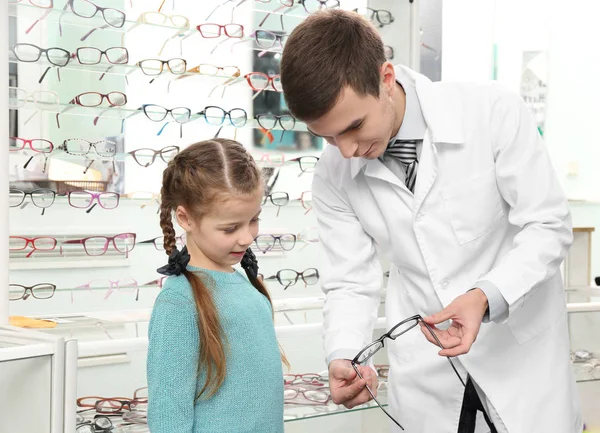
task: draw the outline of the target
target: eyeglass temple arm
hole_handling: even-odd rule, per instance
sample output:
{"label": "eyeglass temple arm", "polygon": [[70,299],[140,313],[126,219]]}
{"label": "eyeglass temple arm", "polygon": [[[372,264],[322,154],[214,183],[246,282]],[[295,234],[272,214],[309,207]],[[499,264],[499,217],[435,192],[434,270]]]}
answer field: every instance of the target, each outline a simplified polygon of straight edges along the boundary
{"label": "eyeglass temple arm", "polygon": [[32,23],[30,27],[25,30],[25,34],[29,34],[33,28],[37,25],[37,23],[43,20],[51,13],[53,9],[52,8],[48,8],[42,16]]}
{"label": "eyeglass temple arm", "polygon": [[[420,321],[423,322],[436,341],[437,345],[441,348],[444,349],[444,347],[439,339],[435,333],[431,328],[426,322],[424,322],[422,318],[419,318]],[[457,376],[464,387],[466,387],[466,385],[450,358],[451,357],[446,357],[452,368]]]}

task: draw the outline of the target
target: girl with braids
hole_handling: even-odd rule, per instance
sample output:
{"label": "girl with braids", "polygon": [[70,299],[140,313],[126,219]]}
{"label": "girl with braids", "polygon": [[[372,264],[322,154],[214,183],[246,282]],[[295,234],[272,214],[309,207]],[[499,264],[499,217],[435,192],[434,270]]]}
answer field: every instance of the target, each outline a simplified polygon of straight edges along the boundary
{"label": "girl with braids", "polygon": [[[160,221],[169,262],[157,271],[169,276],[156,300],[149,327],[149,343],[147,369],[149,393],[148,422],[151,433],[228,433],[283,433],[283,385],[282,356],[275,335],[271,302],[265,287],[258,278],[256,261],[249,248],[257,234],[264,185],[259,169],[240,143],[222,138],[192,144],[172,159],[163,174]],[[178,251],[172,217],[186,233],[186,247]],[[233,269],[240,261],[247,276]]]}

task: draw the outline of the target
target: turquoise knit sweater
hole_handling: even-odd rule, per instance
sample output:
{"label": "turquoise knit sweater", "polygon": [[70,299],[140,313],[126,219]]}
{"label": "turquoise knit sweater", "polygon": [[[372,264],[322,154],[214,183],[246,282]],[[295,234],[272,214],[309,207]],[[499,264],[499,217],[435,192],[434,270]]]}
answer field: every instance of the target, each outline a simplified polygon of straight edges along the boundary
{"label": "turquoise knit sweater", "polygon": [[198,375],[198,363],[200,342],[197,321],[197,313],[191,286],[184,275],[169,277],[156,300],[149,327],[149,342],[147,363],[148,397],[148,422],[151,433],[283,433],[283,377],[281,359],[273,324],[271,308],[267,299],[255,289],[240,272],[230,273],[206,270],[188,266],[188,270],[193,271],[205,281],[212,293],[227,340],[226,353],[227,369],[225,381],[217,393],[210,399],[200,399],[195,404],[195,399],[204,382],[204,375]]}

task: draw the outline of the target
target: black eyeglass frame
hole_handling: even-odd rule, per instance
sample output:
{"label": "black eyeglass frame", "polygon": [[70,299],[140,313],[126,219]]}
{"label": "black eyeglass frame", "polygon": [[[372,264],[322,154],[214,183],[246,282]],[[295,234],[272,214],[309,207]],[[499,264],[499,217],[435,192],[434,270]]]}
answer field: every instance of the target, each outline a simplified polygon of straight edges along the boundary
{"label": "black eyeglass frame", "polygon": [[[401,321],[393,327],[386,333],[363,348],[350,363],[360,379],[364,379],[357,367],[358,365],[362,365],[374,356],[374,354],[383,348],[385,339],[395,340],[399,337],[417,326],[421,322],[429,331],[439,347],[445,349],[431,327],[424,321],[421,315],[417,314]],[[399,427],[404,430],[401,424],[381,405],[368,385],[365,385],[369,393],[375,402],[384,413]],[[446,357],[449,363],[463,386],[466,387],[466,385],[452,361],[450,357]],[[393,335],[395,330],[410,321],[414,321],[414,324],[396,335]],[[378,346],[378,348],[364,360],[360,361],[359,362],[360,356],[374,346]]]}

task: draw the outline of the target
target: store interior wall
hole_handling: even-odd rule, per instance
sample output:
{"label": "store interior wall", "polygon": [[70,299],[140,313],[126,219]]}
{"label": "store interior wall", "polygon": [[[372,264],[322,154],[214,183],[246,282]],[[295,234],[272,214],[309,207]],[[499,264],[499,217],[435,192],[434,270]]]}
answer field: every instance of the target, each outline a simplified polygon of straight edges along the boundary
{"label": "store interior wall", "polygon": [[[597,42],[600,38],[600,30],[595,19],[600,13],[600,3],[593,0],[580,0],[568,3],[556,0],[446,0],[443,6],[443,46],[442,79],[453,81],[481,81],[494,79],[507,88],[519,92],[522,78],[524,52],[541,52],[547,60],[539,63],[540,75],[546,75],[548,84],[544,136],[549,153],[560,181],[570,201],[574,226],[594,227],[600,219],[600,171],[597,166],[600,156],[597,128],[598,107],[597,102],[600,98],[600,64],[597,60]],[[592,238],[592,274],[600,277],[600,237],[597,232]]]}

